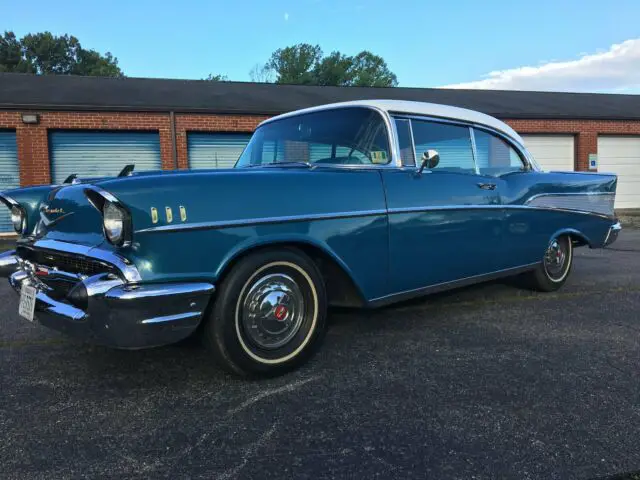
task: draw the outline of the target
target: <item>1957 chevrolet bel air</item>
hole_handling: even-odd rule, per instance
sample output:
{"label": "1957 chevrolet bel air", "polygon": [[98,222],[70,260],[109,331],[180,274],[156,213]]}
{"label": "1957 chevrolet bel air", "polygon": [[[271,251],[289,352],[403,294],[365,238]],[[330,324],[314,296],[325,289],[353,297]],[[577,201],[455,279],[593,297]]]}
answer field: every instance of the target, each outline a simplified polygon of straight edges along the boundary
{"label": "1957 chevrolet bel air", "polygon": [[555,291],[565,282],[570,271],[575,247],[602,248],[615,240],[620,228],[613,211],[617,179],[615,175],[541,171],[514,130],[492,117],[464,109],[425,103],[377,100],[326,105],[278,116],[261,123],[233,169],[223,170],[132,173],[130,167],[116,178],[70,179],[67,184],[24,188],[1,193],[1,199],[11,210],[14,227],[20,235],[16,250],[1,255],[0,270],[19,294],[19,314],[54,329],[117,348],[140,348],[174,343],[196,333],[223,367],[240,375],[275,375],[305,362],[323,340],[328,305],[374,307],[420,295],[505,276],[522,274],[533,289]]}

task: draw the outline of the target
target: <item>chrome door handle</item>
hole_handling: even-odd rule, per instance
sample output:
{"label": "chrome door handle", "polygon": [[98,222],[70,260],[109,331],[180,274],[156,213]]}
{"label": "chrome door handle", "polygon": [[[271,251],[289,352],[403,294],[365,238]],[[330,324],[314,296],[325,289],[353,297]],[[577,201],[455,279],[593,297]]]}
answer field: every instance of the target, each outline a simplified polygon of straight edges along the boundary
{"label": "chrome door handle", "polygon": [[496,188],[496,184],[486,183],[478,183],[477,186],[482,189],[485,190],[495,190]]}

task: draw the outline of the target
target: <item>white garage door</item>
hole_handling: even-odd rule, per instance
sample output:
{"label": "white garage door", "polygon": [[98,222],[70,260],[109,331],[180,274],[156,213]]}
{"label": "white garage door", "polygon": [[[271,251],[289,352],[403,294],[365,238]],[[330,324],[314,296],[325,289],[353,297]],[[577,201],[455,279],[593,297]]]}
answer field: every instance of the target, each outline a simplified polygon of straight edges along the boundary
{"label": "white garage door", "polygon": [[630,137],[598,136],[598,171],[605,173],[610,172],[618,175],[618,181],[615,208],[640,208],[640,137]]}
{"label": "white garage door", "polygon": [[551,171],[574,171],[575,159],[574,135],[529,135],[523,134],[522,136],[526,147],[538,163],[544,170]]}

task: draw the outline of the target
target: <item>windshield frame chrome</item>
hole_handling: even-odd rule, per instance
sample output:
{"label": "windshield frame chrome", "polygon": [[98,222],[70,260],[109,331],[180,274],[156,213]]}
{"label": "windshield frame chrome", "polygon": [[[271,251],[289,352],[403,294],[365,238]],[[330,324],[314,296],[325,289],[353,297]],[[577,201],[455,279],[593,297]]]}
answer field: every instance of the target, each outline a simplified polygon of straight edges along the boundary
{"label": "windshield frame chrome", "polygon": [[[327,167],[331,168],[364,169],[395,168],[401,167],[400,155],[395,126],[388,112],[375,106],[365,105],[334,105],[317,111],[327,111],[349,109],[357,108],[371,110],[377,113],[382,117],[387,135],[387,139],[389,143],[389,149],[390,161],[385,164],[358,164],[350,165],[325,163],[323,164],[314,164],[309,162],[310,167],[319,168]],[[263,127],[272,123],[293,118],[298,115],[291,115],[281,119],[277,118],[267,120],[261,123],[255,131],[252,137]],[[240,159],[251,142],[244,148],[234,167],[239,169],[244,168],[252,168],[261,167],[267,165],[252,165],[238,166]],[[303,112],[299,114],[301,116],[317,112]],[[277,165],[277,161],[269,165]]]}

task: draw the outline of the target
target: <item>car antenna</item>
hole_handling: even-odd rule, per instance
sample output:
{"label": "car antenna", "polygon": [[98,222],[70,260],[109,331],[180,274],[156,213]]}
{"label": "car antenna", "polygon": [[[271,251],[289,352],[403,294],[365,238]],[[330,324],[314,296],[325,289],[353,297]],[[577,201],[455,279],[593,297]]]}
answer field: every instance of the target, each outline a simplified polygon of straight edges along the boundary
{"label": "car antenna", "polygon": [[118,175],[118,177],[123,177],[130,176],[132,173],[135,167],[135,165],[133,164],[128,164],[122,169]]}

